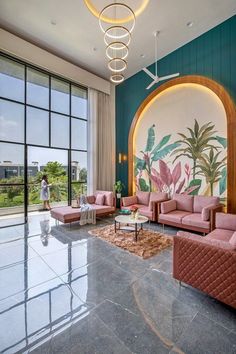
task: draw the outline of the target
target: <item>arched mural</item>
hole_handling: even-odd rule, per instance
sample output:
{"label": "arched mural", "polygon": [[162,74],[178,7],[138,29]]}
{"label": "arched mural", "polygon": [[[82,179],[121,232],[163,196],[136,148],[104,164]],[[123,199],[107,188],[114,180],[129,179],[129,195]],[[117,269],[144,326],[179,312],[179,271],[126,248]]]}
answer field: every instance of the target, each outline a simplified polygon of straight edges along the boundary
{"label": "arched mural", "polygon": [[205,85],[191,81],[177,84],[179,85],[171,85],[157,94],[151,93],[152,97],[139,109],[132,125],[129,140],[129,176],[130,188],[133,192],[138,189],[145,191],[167,191],[171,196],[174,192],[197,195],[219,195],[222,203],[227,204],[227,157],[227,128],[229,124],[229,115],[222,101],[216,93]]}
{"label": "arched mural", "polygon": [[222,102],[210,89],[197,84],[181,84],[168,89],[154,99],[151,104],[143,113],[136,127],[133,141],[134,163],[135,189],[146,191],[165,191],[171,195],[175,192],[188,194],[219,195],[225,202],[226,194],[226,175],[227,165],[226,161],[227,135],[227,127],[226,114]]}

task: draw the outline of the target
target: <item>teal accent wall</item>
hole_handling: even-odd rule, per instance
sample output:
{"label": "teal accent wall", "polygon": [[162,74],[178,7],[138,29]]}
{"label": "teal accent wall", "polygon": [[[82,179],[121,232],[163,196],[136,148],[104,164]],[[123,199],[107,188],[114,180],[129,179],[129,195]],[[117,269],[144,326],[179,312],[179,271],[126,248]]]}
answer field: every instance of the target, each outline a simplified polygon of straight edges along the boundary
{"label": "teal accent wall", "polygon": [[[181,76],[188,75],[201,75],[212,79],[222,84],[236,103],[236,16],[234,16],[211,30],[171,53],[162,59],[158,61],[158,72],[159,76],[179,72]],[[154,90],[159,86],[155,85],[149,90],[145,90],[150,81],[147,75],[142,71],[139,72],[116,87],[116,155],[117,159],[116,168],[116,179],[122,180],[126,187],[125,194],[127,194],[128,186],[128,162],[118,164],[118,152],[128,154],[128,140],[129,130],[134,116],[138,108],[144,99]],[[154,63],[148,68],[154,73]]]}

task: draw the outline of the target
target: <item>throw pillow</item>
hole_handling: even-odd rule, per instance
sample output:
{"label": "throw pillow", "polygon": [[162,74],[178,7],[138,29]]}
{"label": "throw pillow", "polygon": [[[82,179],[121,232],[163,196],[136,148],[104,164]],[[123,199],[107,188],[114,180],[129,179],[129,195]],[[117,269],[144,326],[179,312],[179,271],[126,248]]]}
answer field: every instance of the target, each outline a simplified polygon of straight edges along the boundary
{"label": "throw pillow", "polygon": [[95,204],[100,205],[104,205],[105,197],[105,195],[103,194],[97,194],[95,202]]}

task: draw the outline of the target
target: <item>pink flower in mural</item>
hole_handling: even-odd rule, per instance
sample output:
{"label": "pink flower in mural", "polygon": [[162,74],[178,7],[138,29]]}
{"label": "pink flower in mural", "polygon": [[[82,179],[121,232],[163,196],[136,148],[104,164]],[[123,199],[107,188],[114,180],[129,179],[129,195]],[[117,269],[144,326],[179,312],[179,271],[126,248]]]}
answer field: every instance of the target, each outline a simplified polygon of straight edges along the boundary
{"label": "pink flower in mural", "polygon": [[174,190],[175,192],[176,185],[179,180],[181,176],[181,164],[179,161],[176,166],[174,168],[172,174],[172,178],[174,186]]}
{"label": "pink flower in mural", "polygon": [[163,183],[159,173],[153,168],[151,170],[151,176],[150,176],[153,183],[153,184],[157,190],[162,191],[163,191],[164,183]]}
{"label": "pink flower in mural", "polygon": [[190,165],[187,163],[186,162],[184,167],[186,168],[184,170],[187,177],[187,182],[189,182],[191,171]]}
{"label": "pink flower in mural", "polygon": [[172,176],[172,175],[169,168],[166,163],[162,160],[159,160],[159,164],[160,174],[161,179],[166,186],[169,188],[173,181]]}

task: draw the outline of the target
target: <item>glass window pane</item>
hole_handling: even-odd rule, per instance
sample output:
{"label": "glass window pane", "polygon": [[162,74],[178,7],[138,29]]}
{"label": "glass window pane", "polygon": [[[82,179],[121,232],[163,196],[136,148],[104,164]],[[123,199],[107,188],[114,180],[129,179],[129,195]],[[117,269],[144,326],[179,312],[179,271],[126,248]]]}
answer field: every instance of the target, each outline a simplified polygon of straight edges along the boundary
{"label": "glass window pane", "polygon": [[49,76],[45,74],[31,68],[27,68],[27,103],[33,105],[48,109],[49,107]]}
{"label": "glass window pane", "polygon": [[73,116],[82,118],[87,119],[87,90],[79,87],[73,86],[72,87],[72,95],[71,99],[72,109],[72,114]]}
{"label": "glass window pane", "polygon": [[55,147],[69,148],[69,117],[57,114],[52,113],[51,118],[51,145]]}
{"label": "glass window pane", "polygon": [[40,145],[44,145],[48,146],[49,144],[49,116],[48,112],[30,107],[27,107],[27,143],[30,144]]}
{"label": "glass window pane", "polygon": [[72,151],[71,154],[71,165],[72,181],[76,181],[87,182],[87,152],[76,151]]}
{"label": "glass window pane", "polygon": [[24,101],[24,66],[16,62],[4,57],[0,57],[0,96],[8,98],[22,102]]}
{"label": "glass window pane", "polygon": [[3,100],[0,100],[0,140],[3,140],[15,142],[24,142],[24,106],[20,104],[15,103]]}
{"label": "glass window pane", "polygon": [[5,143],[0,143],[0,183],[23,183],[24,181],[24,145]]}
{"label": "glass window pane", "polygon": [[[50,189],[50,204],[55,206],[68,204],[68,152],[67,150],[30,146],[28,149],[28,163],[31,168],[35,165],[40,173],[47,174],[49,183],[51,184]],[[42,204],[42,202],[40,199],[41,183],[38,178],[37,173],[36,175],[32,169],[32,173],[28,175],[28,183],[29,187],[28,192],[29,192],[28,197],[29,205]]]}
{"label": "glass window pane", "polygon": [[13,186],[5,185],[7,186],[0,186],[0,215],[4,217],[4,218],[0,217],[0,227],[2,227],[15,224],[23,223],[24,221],[24,186],[22,185],[17,185],[17,184]]}
{"label": "glass window pane", "polygon": [[87,122],[85,121],[73,118],[72,117],[71,127],[72,147],[73,149],[86,150],[87,148]]}
{"label": "glass window pane", "polygon": [[73,151],[71,153],[71,171],[72,191],[72,199],[78,198],[77,197],[81,194],[86,194],[87,192],[87,152]]}
{"label": "glass window pane", "polygon": [[69,114],[69,97],[70,99],[69,92],[69,84],[58,79],[52,78],[51,83],[51,109],[52,111],[56,111],[62,113]]}

